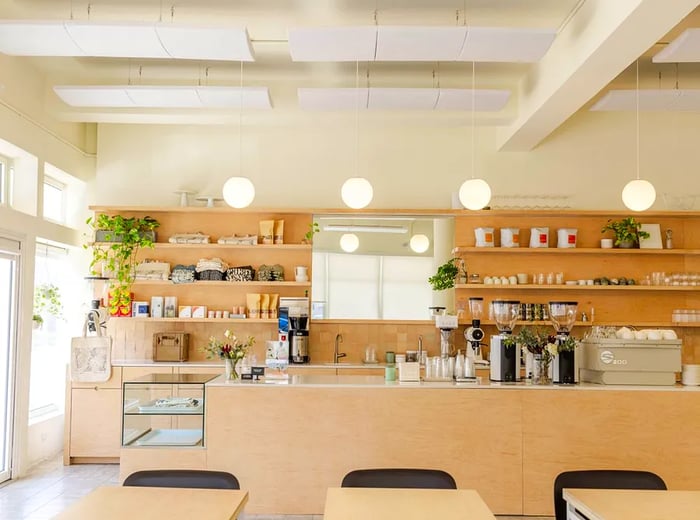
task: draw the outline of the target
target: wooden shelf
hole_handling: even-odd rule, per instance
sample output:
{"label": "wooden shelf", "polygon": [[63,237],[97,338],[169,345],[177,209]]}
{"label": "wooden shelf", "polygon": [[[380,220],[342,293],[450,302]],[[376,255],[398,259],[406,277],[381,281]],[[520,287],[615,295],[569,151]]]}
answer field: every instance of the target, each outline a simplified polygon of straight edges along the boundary
{"label": "wooden shelf", "polygon": [[559,254],[576,255],[576,254],[613,255],[696,255],[700,254],[700,249],[623,249],[615,248],[611,249],[593,248],[558,248],[554,247],[546,248],[537,248],[521,247],[517,248],[497,247],[486,247],[458,246],[453,249],[454,254],[465,253],[506,254]]}
{"label": "wooden shelf", "polygon": [[166,322],[177,323],[220,323],[267,324],[275,324],[279,321],[276,319],[261,319],[239,318],[162,318],[140,317],[125,317],[116,319],[132,320],[143,322]]}
{"label": "wooden shelf", "polygon": [[[637,328],[642,327],[669,328],[700,328],[700,322],[677,323],[668,321],[636,321],[633,323],[629,323],[621,321],[576,321],[573,326],[578,327],[605,326],[615,326],[619,327],[632,325]],[[536,326],[545,327],[549,326],[553,329],[551,321],[545,320],[518,320],[515,326]],[[481,326],[494,326],[497,324],[492,320],[481,320]],[[459,325],[471,326],[471,320],[460,320]]]}
{"label": "wooden shelf", "polygon": [[278,282],[280,281],[238,281],[234,282],[226,281],[221,281],[199,280],[188,283],[174,283],[168,280],[136,280],[133,285],[166,285],[174,287],[201,286],[212,286],[239,287],[271,286],[280,287],[311,287],[311,281],[304,282],[288,281]]}
{"label": "wooden shelf", "polygon": [[247,245],[208,243],[200,244],[178,243],[154,243],[155,249],[233,249],[256,250],[272,249],[277,251],[292,250],[310,250],[312,246],[309,244],[267,244]]}
{"label": "wooden shelf", "polygon": [[454,289],[467,289],[496,291],[500,290],[511,291],[615,291],[638,291],[659,292],[678,291],[683,292],[696,291],[700,291],[700,286],[665,286],[643,285],[550,285],[528,284],[456,284]]}

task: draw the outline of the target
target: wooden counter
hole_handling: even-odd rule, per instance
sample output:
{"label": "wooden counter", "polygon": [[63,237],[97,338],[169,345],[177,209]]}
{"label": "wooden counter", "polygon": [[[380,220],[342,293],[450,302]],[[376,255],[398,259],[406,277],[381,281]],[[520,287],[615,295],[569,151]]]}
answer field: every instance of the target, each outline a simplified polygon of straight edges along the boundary
{"label": "wooden counter", "polygon": [[[640,469],[654,471],[662,477],[671,489],[700,489],[700,476],[695,469],[695,461],[700,460],[700,445],[689,432],[700,431],[700,390],[690,387],[619,387],[588,385],[569,387],[541,387],[495,384],[459,388],[449,384],[411,385],[387,384],[379,377],[341,376],[294,377],[289,384],[224,384],[220,378],[207,385],[205,468],[233,472],[251,496],[246,511],[252,514],[322,514],[327,488],[339,486],[344,475],[352,469],[376,467],[440,468],[452,474],[459,488],[476,489],[494,514],[552,515],[552,484],[558,472],[574,469]],[[130,471],[167,465],[179,451],[172,449],[150,450],[122,449],[122,466]]]}

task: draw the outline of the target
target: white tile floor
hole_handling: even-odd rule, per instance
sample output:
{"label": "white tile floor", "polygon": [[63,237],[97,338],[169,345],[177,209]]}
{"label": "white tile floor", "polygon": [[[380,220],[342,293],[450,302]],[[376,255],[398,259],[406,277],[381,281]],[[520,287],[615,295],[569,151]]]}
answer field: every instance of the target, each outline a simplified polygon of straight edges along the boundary
{"label": "white tile floor", "polygon": [[[61,456],[35,466],[26,477],[0,486],[0,520],[49,520],[72,503],[99,486],[112,485],[119,485],[118,479],[119,469],[118,465],[104,465],[98,464],[63,466]],[[322,520],[322,515],[244,515],[241,520]],[[550,520],[550,517],[512,517],[500,516],[498,520],[515,520],[523,518],[530,520]]]}

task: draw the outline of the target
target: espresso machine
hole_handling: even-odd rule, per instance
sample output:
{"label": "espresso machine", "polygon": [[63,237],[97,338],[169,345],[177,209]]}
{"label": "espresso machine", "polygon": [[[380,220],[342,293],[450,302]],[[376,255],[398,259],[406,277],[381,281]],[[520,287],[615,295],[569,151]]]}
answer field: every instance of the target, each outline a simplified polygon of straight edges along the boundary
{"label": "espresso machine", "polygon": [[520,302],[513,300],[494,300],[492,303],[493,315],[499,334],[491,336],[490,345],[490,377],[491,381],[511,382],[520,381],[520,350],[514,341],[508,346],[506,340],[512,336],[512,331],[519,316]]}
{"label": "espresso machine", "polygon": [[[565,341],[569,335],[576,319],[578,302],[572,301],[551,301],[548,303],[550,319],[556,332],[556,339],[557,343]],[[576,351],[560,352],[556,357],[553,367],[552,379],[554,383],[563,384],[573,384],[579,381],[576,359]]]}
{"label": "espresso machine", "polygon": [[309,363],[309,341],[308,318],[308,314],[302,314],[295,316],[289,315],[289,331],[288,335],[289,347],[289,362],[295,364]]}

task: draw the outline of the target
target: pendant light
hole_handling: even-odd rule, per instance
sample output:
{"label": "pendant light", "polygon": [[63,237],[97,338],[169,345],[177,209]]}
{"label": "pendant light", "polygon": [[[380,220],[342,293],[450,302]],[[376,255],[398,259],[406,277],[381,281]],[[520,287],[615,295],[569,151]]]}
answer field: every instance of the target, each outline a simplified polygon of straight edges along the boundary
{"label": "pendant light", "polygon": [[475,140],[475,62],[472,62],[472,81],[471,118],[471,131],[472,129],[471,142],[472,155],[471,158],[471,172],[472,178],[464,182],[459,189],[459,199],[461,204],[466,208],[472,210],[481,210],[489,204],[491,197],[491,191],[490,187],[486,181],[482,179],[474,177],[475,173],[475,157],[476,153]]}
{"label": "pendant light", "polygon": [[430,245],[429,238],[424,234],[417,234],[412,236],[409,242],[409,245],[412,251],[416,253],[423,253],[427,251]]}
{"label": "pendant light", "polygon": [[[241,176],[235,176],[230,178],[224,183],[223,190],[223,197],[225,201],[229,206],[240,209],[249,206],[255,198],[255,188],[252,182],[249,178]],[[240,84],[239,99],[240,103],[239,110],[239,173],[242,172],[242,121],[243,99],[243,63],[241,60],[240,65]]]}
{"label": "pendant light", "polygon": [[340,246],[342,250],[346,252],[351,253],[357,250],[359,246],[359,238],[353,233],[346,233],[341,236],[340,241]]}
{"label": "pendant light", "polygon": [[640,178],[640,120],[639,97],[639,59],[636,62],[636,94],[635,98],[636,108],[636,178],[625,185],[622,192],[622,201],[627,208],[633,211],[644,211],[650,208],[656,200],[656,192],[654,186],[648,181]]}
{"label": "pendant light", "polygon": [[[353,209],[360,209],[366,207],[371,201],[373,197],[373,189],[371,184],[367,179],[357,176],[346,180],[341,189],[341,197],[344,203],[349,207]],[[355,166],[355,171],[359,172],[359,108],[360,103],[359,78],[359,61],[356,61],[356,83],[355,87],[356,91],[355,144],[356,151]]]}

